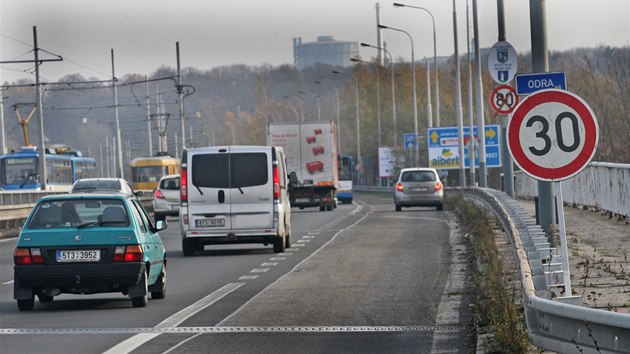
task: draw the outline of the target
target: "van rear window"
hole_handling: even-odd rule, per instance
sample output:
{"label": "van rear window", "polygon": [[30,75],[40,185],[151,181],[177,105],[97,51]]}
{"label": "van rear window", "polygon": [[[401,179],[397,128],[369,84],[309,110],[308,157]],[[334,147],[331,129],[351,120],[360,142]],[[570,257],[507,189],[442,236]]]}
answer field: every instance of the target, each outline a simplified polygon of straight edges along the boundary
{"label": "van rear window", "polygon": [[200,154],[192,156],[192,184],[199,187],[216,188],[239,188],[263,185],[268,183],[267,153],[234,153],[232,154]]}

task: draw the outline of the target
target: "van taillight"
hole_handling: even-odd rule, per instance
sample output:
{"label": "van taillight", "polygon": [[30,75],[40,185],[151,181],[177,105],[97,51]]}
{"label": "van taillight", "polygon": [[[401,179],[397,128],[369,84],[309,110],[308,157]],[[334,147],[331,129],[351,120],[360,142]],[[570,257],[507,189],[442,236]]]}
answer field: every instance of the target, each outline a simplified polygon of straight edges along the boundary
{"label": "van taillight", "polygon": [[38,248],[16,248],[14,252],[14,264],[17,265],[43,264],[43,259],[41,254],[41,250]]}
{"label": "van taillight", "polygon": [[274,200],[278,200],[280,197],[280,182],[279,169],[277,165],[274,165],[272,169],[273,177],[273,190]]}
{"label": "van taillight", "polygon": [[130,245],[128,246],[116,246],[113,259],[114,262],[125,262],[142,261],[143,257],[143,251],[141,245]]}
{"label": "van taillight", "polygon": [[181,202],[187,202],[187,170],[186,168],[182,168],[181,172],[180,181],[180,192]]}

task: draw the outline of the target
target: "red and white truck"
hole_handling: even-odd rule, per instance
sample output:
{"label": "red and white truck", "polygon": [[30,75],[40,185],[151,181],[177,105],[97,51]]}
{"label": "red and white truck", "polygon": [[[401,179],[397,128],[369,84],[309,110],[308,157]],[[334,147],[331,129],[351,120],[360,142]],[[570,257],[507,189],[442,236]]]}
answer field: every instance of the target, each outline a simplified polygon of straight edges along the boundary
{"label": "red and white truck", "polygon": [[302,209],[306,207],[319,207],[320,211],[331,210],[336,206],[336,191],[338,187],[338,159],[337,134],[336,125],[331,121],[324,122],[278,123],[270,123],[268,129],[267,143],[271,146],[278,146],[283,147],[287,161],[287,170],[289,174],[289,194],[291,206]]}

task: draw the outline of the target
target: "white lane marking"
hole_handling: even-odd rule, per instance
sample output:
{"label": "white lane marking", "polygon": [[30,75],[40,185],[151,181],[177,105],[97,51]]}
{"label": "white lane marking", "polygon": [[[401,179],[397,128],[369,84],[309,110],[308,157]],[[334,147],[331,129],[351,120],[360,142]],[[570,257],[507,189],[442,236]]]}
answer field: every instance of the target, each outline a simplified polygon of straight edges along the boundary
{"label": "white lane marking", "polygon": [[240,277],[239,276],[238,280],[251,280],[255,279],[259,277],[258,275],[245,275]]}
{"label": "white lane marking", "polygon": [[253,273],[263,273],[268,271],[270,269],[268,268],[256,268],[258,269],[254,269],[249,272]]}
{"label": "white lane marking", "polygon": [[[281,253],[280,253],[277,255],[286,256],[284,255],[288,256],[294,254],[291,252],[283,252]],[[289,250],[288,248],[287,250]]]}
{"label": "white lane marking", "polygon": [[288,249],[293,252],[299,251],[299,248],[294,248],[295,244],[292,244],[292,247]]}
{"label": "white lane marking", "polygon": [[[191,305],[160,322],[155,328],[168,328],[175,327],[194,315],[213,304],[245,284],[246,283],[230,283],[228,284]],[[141,333],[119,343],[105,352],[103,354],[126,354],[136,349],[145,343],[160,335],[160,333]]]}
{"label": "white lane marking", "polygon": [[310,231],[306,233],[309,235],[319,235],[320,232],[318,231]]}
{"label": "white lane marking", "polygon": [[273,257],[269,259],[272,261],[279,261],[286,260],[286,257]]}
{"label": "white lane marking", "polygon": [[311,241],[307,239],[305,240],[298,240],[297,243],[307,243]]}
{"label": "white lane marking", "polygon": [[262,267],[269,267],[278,265],[278,262],[266,262],[259,265]]}
{"label": "white lane marking", "polygon": [[[291,270],[268,285],[254,296],[247,301],[238,309],[218,323],[215,327],[220,327],[224,323],[234,316],[248,305],[268,289],[272,287],[276,283],[280,281],[285,277],[294,272],[295,270],[329,244],[333,242],[339,234],[346,230],[351,228],[357,225],[369,216],[368,212],[358,220],[352,224],[336,232],[331,239],[317,249],[292,268]],[[361,210],[363,207],[359,204],[354,211]],[[340,217],[340,219],[344,217]]]}
{"label": "white lane marking", "polygon": [[0,243],[8,242],[12,241],[15,242],[17,241],[17,237],[11,237],[13,238],[0,239]]}
{"label": "white lane marking", "polygon": [[161,353],[163,354],[167,354],[175,350],[183,345],[188,342],[202,335],[202,333],[198,333],[182,341],[176,345]]}
{"label": "white lane marking", "polygon": [[314,236],[304,236],[301,238],[306,239],[313,239],[316,237]]}
{"label": "white lane marking", "polygon": [[305,246],[303,243],[297,243],[295,244],[294,245],[293,243],[292,248],[295,247],[299,247],[297,248]]}
{"label": "white lane marking", "polygon": [[12,281],[8,281],[1,284],[3,285],[9,285],[14,283],[14,280],[10,280]]}

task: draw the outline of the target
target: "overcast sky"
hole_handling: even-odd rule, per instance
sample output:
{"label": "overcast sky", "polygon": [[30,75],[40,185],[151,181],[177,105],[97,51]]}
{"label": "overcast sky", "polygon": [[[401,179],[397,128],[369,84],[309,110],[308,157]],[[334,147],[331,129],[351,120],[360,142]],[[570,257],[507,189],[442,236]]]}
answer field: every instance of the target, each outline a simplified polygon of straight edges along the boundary
{"label": "overcast sky", "polygon": [[[67,74],[79,73],[87,77],[111,78],[111,48],[115,51],[116,77],[129,73],[150,74],[163,65],[176,67],[175,43],[180,42],[181,66],[202,69],[234,64],[261,65],[293,64],[292,37],[302,37],[303,42],[315,41],[318,35],[333,35],[337,40],[376,43],[376,1],[364,0],[2,0],[0,4],[0,60],[32,59],[33,26],[37,26],[39,47],[64,57],[64,61],[43,64],[40,73],[44,80],[55,81]],[[630,46],[630,0],[546,0],[549,50],[564,50],[577,47],[592,47],[600,45]],[[392,7],[393,1],[381,1],[381,24],[409,31],[414,40],[416,59],[433,56],[431,17],[421,10]],[[428,8],[435,16],[438,55],[451,55],[454,51],[453,39],[452,0],[396,0],[405,4]],[[529,0],[505,0],[507,37],[518,52],[530,52]],[[497,40],[496,0],[478,0],[480,28],[480,47],[491,47]],[[402,33],[384,30],[383,39],[394,56],[409,59],[411,51],[409,39]],[[466,53],[466,0],[456,0],[460,53]],[[27,72],[32,65],[3,64],[1,81],[35,77]],[[361,48],[361,57],[368,58],[376,54],[372,48]]]}

